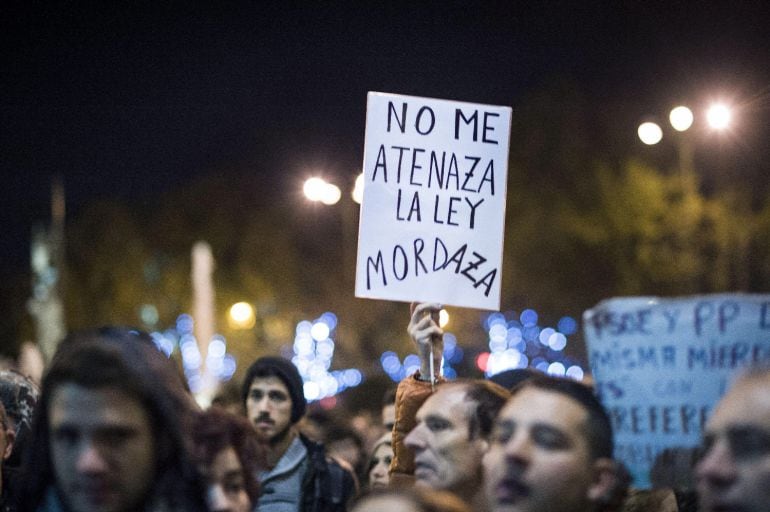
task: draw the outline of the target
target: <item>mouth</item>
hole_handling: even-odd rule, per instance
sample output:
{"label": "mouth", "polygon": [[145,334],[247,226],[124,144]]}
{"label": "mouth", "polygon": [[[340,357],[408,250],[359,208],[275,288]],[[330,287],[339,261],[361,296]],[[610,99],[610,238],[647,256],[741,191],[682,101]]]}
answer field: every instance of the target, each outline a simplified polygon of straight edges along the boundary
{"label": "mouth", "polygon": [[502,480],[495,486],[494,491],[495,497],[498,503],[505,504],[513,504],[529,496],[531,491],[528,485],[516,478],[509,477]]}
{"label": "mouth", "polygon": [[435,468],[431,465],[424,462],[415,461],[415,469],[414,474],[416,479],[421,480],[425,480],[429,477],[435,474]]}

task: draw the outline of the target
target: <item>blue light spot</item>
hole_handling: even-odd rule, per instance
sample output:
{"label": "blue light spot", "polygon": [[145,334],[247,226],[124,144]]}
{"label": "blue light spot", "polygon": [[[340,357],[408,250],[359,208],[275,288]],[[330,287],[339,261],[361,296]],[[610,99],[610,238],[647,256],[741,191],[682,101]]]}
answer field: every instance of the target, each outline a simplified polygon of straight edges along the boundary
{"label": "blue light spot", "polygon": [[404,362],[404,366],[407,367],[412,366],[416,366],[419,368],[421,362],[419,356],[415,354],[410,354],[405,357]]}
{"label": "blue light spot", "polygon": [[305,320],[298,323],[296,327],[296,333],[297,335],[301,335],[305,334],[310,335],[311,330],[313,325],[311,322]]}
{"label": "blue light spot", "polygon": [[221,358],[225,356],[226,350],[226,345],[224,341],[221,337],[214,337],[210,342],[208,348],[208,357],[215,358]]}
{"label": "blue light spot", "polygon": [[325,323],[329,328],[331,332],[336,328],[338,320],[336,315],[331,312],[326,312],[318,319]]}
{"label": "blue light spot", "polygon": [[179,333],[184,334],[188,334],[193,332],[193,318],[188,314],[182,314],[177,317],[176,323],[176,329]]}
{"label": "blue light spot", "polygon": [[453,352],[451,357],[448,359],[451,364],[456,364],[460,363],[463,359],[464,355],[464,351],[461,347],[457,347]]}
{"label": "blue light spot", "polygon": [[574,365],[568,368],[565,375],[576,380],[581,381],[584,376],[584,371],[580,366]]}
{"label": "blue light spot", "polygon": [[556,351],[561,351],[566,347],[567,341],[566,336],[560,332],[554,332],[550,337],[548,341],[550,348]]}
{"label": "blue light spot", "polygon": [[523,338],[528,341],[537,341],[540,333],[540,329],[537,325],[528,326],[524,327],[523,332]]}
{"label": "blue light spot", "polygon": [[506,323],[505,316],[501,313],[497,312],[489,315],[486,320],[485,324],[486,330],[490,330],[492,326],[501,323]]}
{"label": "blue light spot", "polygon": [[577,330],[577,323],[575,319],[569,316],[564,316],[558,321],[557,328],[559,331],[568,336],[574,334]]}
{"label": "blue light spot", "polygon": [[399,360],[398,356],[391,352],[385,357],[381,361],[383,369],[389,374],[397,373],[401,368],[401,364]]}
{"label": "blue light spot", "polygon": [[552,328],[548,327],[543,329],[540,333],[538,338],[540,343],[544,346],[549,346],[549,339],[556,331]]}
{"label": "blue light spot", "polygon": [[557,376],[561,377],[565,375],[566,370],[563,364],[559,362],[555,362],[550,364],[547,368],[547,373],[550,375]]}
{"label": "blue light spot", "polygon": [[532,309],[527,309],[522,312],[520,316],[520,320],[524,327],[528,327],[537,325],[538,319],[538,315],[536,311]]}

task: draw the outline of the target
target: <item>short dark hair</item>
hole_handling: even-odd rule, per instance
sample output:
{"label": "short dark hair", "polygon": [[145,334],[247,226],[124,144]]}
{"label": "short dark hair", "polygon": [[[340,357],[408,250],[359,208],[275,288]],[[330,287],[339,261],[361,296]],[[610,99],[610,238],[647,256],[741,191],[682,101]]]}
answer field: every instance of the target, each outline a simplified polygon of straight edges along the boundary
{"label": "short dark hair", "polygon": [[36,409],[32,430],[34,442],[30,443],[26,458],[26,476],[22,480],[26,490],[20,495],[31,501],[25,507],[35,511],[45,495],[46,488],[54,482],[54,474],[50,456],[48,416],[51,396],[60,385],[70,383],[90,389],[96,389],[113,386],[136,398],[147,410],[156,443],[156,465],[158,472],[151,495],[165,499],[170,505],[191,511],[206,510],[205,493],[200,474],[190,462],[190,428],[197,406],[185,388],[182,378],[171,361],[158,350],[150,336],[138,330],[114,327],[106,327],[99,329],[72,333],[61,342],[43,379],[40,400]]}
{"label": "short dark hair", "polygon": [[543,375],[538,375],[524,381],[513,390],[513,396],[525,389],[530,388],[546,390],[566,396],[576,402],[585,409],[588,415],[586,427],[586,438],[588,442],[590,452],[592,459],[603,458],[612,458],[614,448],[613,433],[609,416],[591,388],[579,382],[569,378],[560,378]]}
{"label": "short dark hair", "polygon": [[296,366],[290,361],[280,357],[266,356],[258,359],[249,367],[243,382],[242,391],[242,403],[246,403],[251,385],[256,378],[275,377],[279,378],[287,388],[292,402],[291,423],[295,424],[304,416],[307,406],[307,401],[304,396],[303,380]]}
{"label": "short dark hair", "polygon": [[210,466],[217,454],[228,447],[232,447],[237,455],[243,471],[246,491],[255,506],[259,495],[259,487],[255,475],[255,470],[264,465],[264,455],[258,442],[253,428],[245,418],[235,415],[215,406],[198,415],[193,424],[192,434],[194,446],[194,455],[197,463]]}
{"label": "short dark hair", "polygon": [[469,439],[481,438],[487,439],[491,434],[495,418],[510,396],[508,390],[493,382],[481,379],[457,379],[441,386],[458,386],[465,394],[466,401],[472,406],[468,417]]}

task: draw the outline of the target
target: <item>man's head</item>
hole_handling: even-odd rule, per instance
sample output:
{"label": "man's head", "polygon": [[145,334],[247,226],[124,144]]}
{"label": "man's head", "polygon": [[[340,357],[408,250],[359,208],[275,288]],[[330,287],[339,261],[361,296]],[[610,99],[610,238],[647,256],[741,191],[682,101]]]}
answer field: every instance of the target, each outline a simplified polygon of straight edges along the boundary
{"label": "man's head", "polygon": [[704,438],[704,455],[695,468],[697,486],[701,507],[706,512],[721,510],[739,510],[747,512],[770,511],[770,369],[752,371],[740,378],[720,401],[706,426]]}
{"label": "man's head", "polygon": [[193,437],[195,458],[207,480],[209,508],[214,512],[249,512],[258,499],[258,487],[254,473],[263,463],[262,457],[255,434],[248,421],[243,418],[214,407],[199,415],[193,427]]}
{"label": "man's head", "polygon": [[0,371],[0,400],[5,408],[9,427],[14,430],[15,438],[12,452],[5,463],[12,466],[19,466],[21,462],[21,454],[30,435],[32,419],[40,393],[38,386],[31,380],[15,370],[8,369]]}
{"label": "man's head", "polygon": [[34,426],[35,442],[30,448],[28,494],[38,501],[52,485],[70,512],[123,512],[140,508],[149,503],[179,500],[192,510],[198,510],[205,506],[197,472],[190,467],[185,433],[189,432],[195,406],[171,362],[158,351],[149,337],[136,331],[108,328],[71,335],[62,342],[43,380],[41,397]]}
{"label": "man's head", "polygon": [[615,490],[616,467],[612,460],[613,444],[612,432],[608,416],[589,388],[569,379],[558,379],[540,376],[529,379],[516,389],[497,417],[489,450],[484,459],[486,495],[493,512],[533,512],[592,511]]}
{"label": "man's head", "polygon": [[275,444],[285,439],[291,427],[299,421],[305,413],[307,403],[304,396],[303,381],[297,369],[290,361],[277,357],[263,357],[254,362],[247,371],[242,390],[242,397],[245,404],[247,415],[256,431],[260,442]]}
{"label": "man's head", "polygon": [[473,496],[481,481],[481,459],[488,447],[487,442],[495,416],[508,397],[508,392],[496,384],[482,380],[467,380],[443,384],[425,401],[416,414],[417,425],[405,438],[405,445],[415,453],[415,475],[417,485],[438,489],[450,490],[467,499]]}

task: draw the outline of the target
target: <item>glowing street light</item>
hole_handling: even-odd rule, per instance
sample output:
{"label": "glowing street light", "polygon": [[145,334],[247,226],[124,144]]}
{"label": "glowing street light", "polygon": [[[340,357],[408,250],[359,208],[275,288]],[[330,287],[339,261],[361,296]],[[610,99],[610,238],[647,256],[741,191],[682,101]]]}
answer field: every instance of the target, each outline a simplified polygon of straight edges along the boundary
{"label": "glowing street light", "polygon": [[678,106],[671,110],[669,117],[670,123],[675,130],[682,132],[690,128],[693,122],[693,113],[687,106]]}
{"label": "glowing street light", "polygon": [[255,326],[256,320],[256,314],[252,305],[246,302],[239,302],[232,305],[229,310],[229,319],[232,326],[238,329],[249,329]]}
{"label": "glowing street light", "polygon": [[364,180],[364,176],[361,172],[356,178],[353,190],[351,192],[351,197],[356,203],[361,204],[363,198]]}
{"label": "glowing street light", "polygon": [[303,191],[305,195],[309,200],[319,202],[328,205],[334,205],[341,199],[341,190],[335,185],[327,182],[321,178],[315,177],[306,180],[303,186]]}
{"label": "glowing street light", "polygon": [[659,143],[663,135],[661,127],[657,124],[653,122],[643,122],[638,128],[637,132],[640,139],[644,144],[651,145]]}
{"label": "glowing street light", "polygon": [[731,119],[731,111],[726,105],[719,103],[711,105],[707,112],[707,120],[710,126],[714,129],[721,130],[725,129],[729,126]]}

